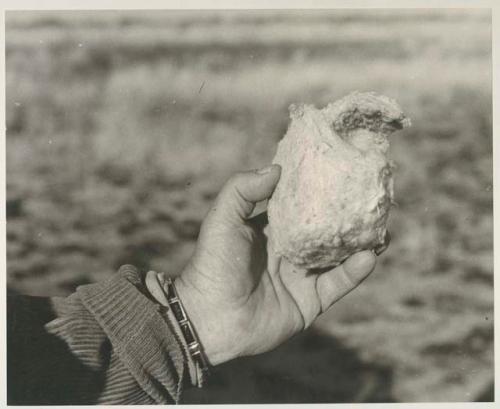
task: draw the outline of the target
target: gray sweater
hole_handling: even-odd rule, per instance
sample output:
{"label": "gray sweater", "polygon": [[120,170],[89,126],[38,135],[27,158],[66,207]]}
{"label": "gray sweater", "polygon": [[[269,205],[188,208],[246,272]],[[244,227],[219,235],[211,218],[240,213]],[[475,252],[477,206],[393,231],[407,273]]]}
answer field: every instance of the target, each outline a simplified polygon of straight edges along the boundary
{"label": "gray sweater", "polygon": [[120,268],[118,274],[103,282],[78,287],[77,291],[66,298],[49,298],[22,296],[8,296],[7,320],[8,390],[8,404],[132,404],[179,403],[183,386],[190,383],[186,352],[167,317],[164,308],[152,299],[143,282],[143,277],[134,266],[127,265]]}

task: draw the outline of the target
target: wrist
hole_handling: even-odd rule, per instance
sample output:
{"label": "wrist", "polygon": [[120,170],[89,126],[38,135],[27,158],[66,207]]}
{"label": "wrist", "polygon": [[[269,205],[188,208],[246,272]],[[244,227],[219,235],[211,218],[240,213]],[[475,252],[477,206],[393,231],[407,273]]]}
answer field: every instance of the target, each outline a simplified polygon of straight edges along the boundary
{"label": "wrist", "polygon": [[215,366],[232,359],[237,356],[231,352],[233,349],[227,346],[228,332],[224,329],[221,321],[217,321],[220,317],[220,313],[213,311],[203,294],[186,279],[181,275],[174,280],[175,287],[186,314],[198,338],[204,353],[210,365]]}

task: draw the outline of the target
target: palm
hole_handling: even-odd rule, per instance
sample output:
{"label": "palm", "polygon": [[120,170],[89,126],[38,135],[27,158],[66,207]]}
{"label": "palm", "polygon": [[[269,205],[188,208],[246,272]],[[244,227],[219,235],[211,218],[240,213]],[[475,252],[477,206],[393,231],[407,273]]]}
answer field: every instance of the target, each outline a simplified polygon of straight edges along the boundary
{"label": "palm", "polygon": [[[297,332],[310,325],[322,310],[322,304],[317,286],[320,275],[301,270],[276,256],[267,243],[263,220],[266,216],[263,214],[236,229],[232,226],[221,224],[207,226],[211,234],[202,234],[200,238],[201,243],[192,262],[199,276],[206,278],[206,282],[198,283],[213,302],[232,312],[228,319],[233,322],[243,322],[251,329],[248,354],[256,354],[273,348]],[[205,236],[211,240],[210,252],[204,250],[203,241]],[[202,271],[206,265],[212,266],[210,273]],[[212,286],[213,281],[225,285]]]}

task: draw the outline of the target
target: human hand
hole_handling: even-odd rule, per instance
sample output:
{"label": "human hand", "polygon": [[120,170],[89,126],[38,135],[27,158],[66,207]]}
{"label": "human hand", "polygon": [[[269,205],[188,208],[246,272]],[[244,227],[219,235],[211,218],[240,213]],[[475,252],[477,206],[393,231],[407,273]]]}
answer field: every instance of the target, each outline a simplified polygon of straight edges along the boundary
{"label": "human hand", "polygon": [[202,224],[195,253],[175,283],[180,298],[201,342],[210,364],[216,365],[240,356],[259,354],[272,349],[308,326],[334,303],[357,286],[374,269],[376,258],[371,251],[360,252],[350,257],[342,264],[328,271],[317,273],[298,268],[276,254],[267,238],[262,217],[250,218],[257,202],[270,198],[280,176],[280,166],[273,165],[262,170],[239,173],[227,182]]}

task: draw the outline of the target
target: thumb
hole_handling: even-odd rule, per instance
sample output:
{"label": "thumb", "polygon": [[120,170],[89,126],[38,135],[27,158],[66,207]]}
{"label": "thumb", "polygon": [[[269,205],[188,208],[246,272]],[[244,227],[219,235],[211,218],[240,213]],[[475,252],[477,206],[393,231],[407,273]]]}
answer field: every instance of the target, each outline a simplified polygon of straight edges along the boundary
{"label": "thumb", "polygon": [[281,169],[280,165],[272,165],[256,171],[241,172],[235,175],[225,184],[217,198],[209,216],[212,220],[225,221],[233,221],[240,222],[247,219],[251,214],[257,202],[267,199],[271,196],[279,180]]}

